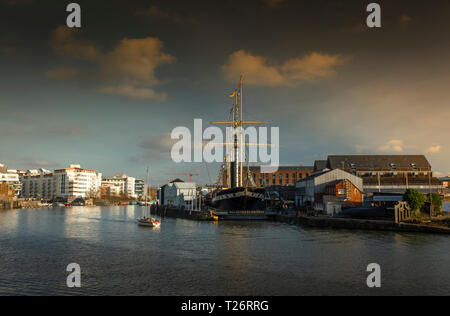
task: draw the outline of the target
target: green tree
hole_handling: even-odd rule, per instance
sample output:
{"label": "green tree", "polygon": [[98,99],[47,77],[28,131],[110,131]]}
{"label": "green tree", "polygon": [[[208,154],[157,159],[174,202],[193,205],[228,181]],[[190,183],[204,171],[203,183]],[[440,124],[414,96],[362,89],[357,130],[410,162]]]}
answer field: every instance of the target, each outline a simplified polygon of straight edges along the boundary
{"label": "green tree", "polygon": [[423,206],[427,200],[427,197],[423,194],[416,190],[412,189],[408,189],[405,193],[403,199],[408,203],[412,210],[416,215],[421,212],[420,211],[420,210]]}
{"label": "green tree", "polygon": [[[432,202],[436,212],[439,213],[441,212],[443,204],[443,197],[438,194],[434,193],[431,196],[431,202]],[[429,202],[430,202],[430,195],[426,195],[426,201]]]}

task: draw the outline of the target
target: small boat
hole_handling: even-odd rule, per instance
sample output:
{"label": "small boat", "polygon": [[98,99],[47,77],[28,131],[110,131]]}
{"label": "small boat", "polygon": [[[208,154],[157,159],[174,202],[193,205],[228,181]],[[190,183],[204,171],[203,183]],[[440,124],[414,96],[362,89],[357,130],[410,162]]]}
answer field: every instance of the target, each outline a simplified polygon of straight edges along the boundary
{"label": "small boat", "polygon": [[137,220],[139,226],[151,227],[155,227],[156,228],[160,227],[161,223],[161,222],[153,218],[148,218],[144,217]]}
{"label": "small boat", "polygon": [[[137,222],[139,226],[150,227],[159,228],[161,224],[161,222],[160,221],[150,217],[150,209],[148,217],[147,218],[144,211],[144,217],[137,219]],[[149,205],[148,200],[148,190],[146,193],[145,205]],[[149,171],[147,167],[147,187],[149,184]]]}

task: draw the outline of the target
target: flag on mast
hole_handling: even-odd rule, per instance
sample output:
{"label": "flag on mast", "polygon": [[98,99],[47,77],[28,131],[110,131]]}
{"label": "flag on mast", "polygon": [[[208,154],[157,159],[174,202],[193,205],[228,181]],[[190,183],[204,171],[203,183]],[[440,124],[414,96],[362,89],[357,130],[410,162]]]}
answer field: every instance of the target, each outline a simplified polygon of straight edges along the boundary
{"label": "flag on mast", "polygon": [[229,97],[232,98],[236,96],[236,90],[231,94],[230,93]]}

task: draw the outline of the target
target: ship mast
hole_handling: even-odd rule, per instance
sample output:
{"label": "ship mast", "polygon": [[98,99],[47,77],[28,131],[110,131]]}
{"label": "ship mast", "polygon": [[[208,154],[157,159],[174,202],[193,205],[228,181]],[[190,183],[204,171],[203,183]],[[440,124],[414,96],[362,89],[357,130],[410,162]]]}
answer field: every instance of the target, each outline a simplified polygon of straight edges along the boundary
{"label": "ship mast", "polygon": [[244,137],[243,128],[244,124],[262,124],[265,122],[244,122],[243,117],[243,86],[244,80],[242,75],[240,78],[238,89],[233,92],[230,96],[233,100],[233,104],[230,116],[230,122],[211,122],[214,124],[230,124],[233,132],[233,153],[227,153],[228,158],[232,158],[227,160],[227,183],[230,188],[236,188],[244,186],[243,175],[243,165],[245,155],[244,144]]}

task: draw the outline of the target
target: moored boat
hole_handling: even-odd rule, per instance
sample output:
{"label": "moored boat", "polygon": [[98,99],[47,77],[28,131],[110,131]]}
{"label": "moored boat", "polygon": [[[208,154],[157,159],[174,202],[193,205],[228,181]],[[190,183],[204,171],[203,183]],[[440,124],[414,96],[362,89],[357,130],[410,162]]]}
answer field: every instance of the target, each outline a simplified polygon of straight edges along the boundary
{"label": "moored boat", "polygon": [[153,218],[148,218],[144,217],[137,220],[139,226],[149,227],[153,227],[157,228],[160,227],[161,223],[160,221]]}
{"label": "moored boat", "polygon": [[[145,214],[146,213],[144,210],[144,217],[136,219],[139,226],[148,227],[152,227],[156,228],[160,227],[161,223],[160,221],[154,218],[148,217],[147,218]],[[149,206],[150,205],[148,201],[148,191],[147,189],[145,201],[145,206]],[[147,167],[147,187],[149,184],[149,170]],[[150,217],[150,210],[148,210],[149,215]]]}
{"label": "moored boat", "polygon": [[233,132],[233,147],[231,152],[227,152],[227,162],[222,166],[226,173],[226,188],[221,189],[214,192],[211,202],[214,211],[214,215],[221,219],[227,219],[234,220],[241,219],[245,220],[254,219],[267,219],[265,212],[266,208],[266,192],[264,188],[251,187],[249,181],[250,174],[247,173],[248,180],[243,178],[243,165],[245,153],[244,145],[243,125],[251,123],[263,123],[261,122],[243,122],[243,79],[241,76],[238,89],[229,96],[234,98],[233,105],[230,114],[230,121],[224,124],[230,124]]}

